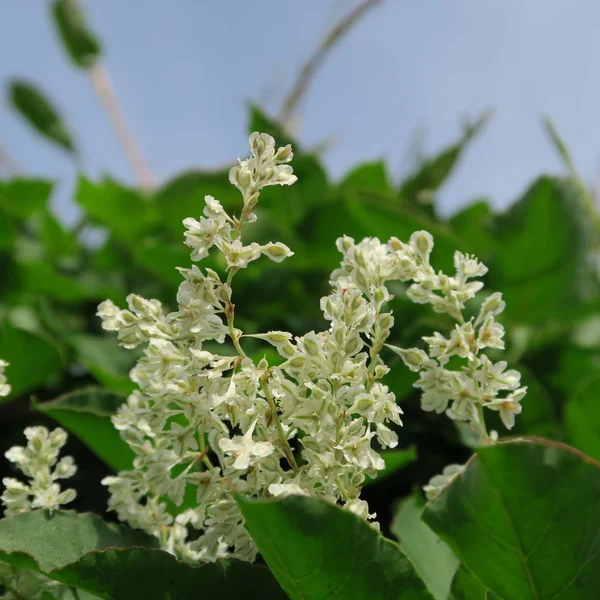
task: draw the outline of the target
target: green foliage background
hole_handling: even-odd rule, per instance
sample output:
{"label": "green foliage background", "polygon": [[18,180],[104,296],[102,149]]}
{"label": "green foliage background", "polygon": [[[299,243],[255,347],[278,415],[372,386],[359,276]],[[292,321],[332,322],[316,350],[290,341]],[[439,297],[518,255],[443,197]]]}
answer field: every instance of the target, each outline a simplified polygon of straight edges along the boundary
{"label": "green foliage background", "polygon": [[[261,260],[236,277],[236,324],[249,334],[280,328],[298,334],[325,326],[317,300],[328,291],[328,275],[339,263],[335,241],[340,235],[408,238],[418,228],[434,234],[433,265],[449,271],[454,250],[476,254],[489,268],[485,286],[502,292],[508,306],[501,320],[507,329],[506,361],[521,371],[529,390],[513,433],[519,436],[539,436],[568,444],[600,461],[600,283],[598,275],[599,225],[592,194],[579,179],[564,144],[548,120],[546,125],[565,163],[565,176],[537,176],[505,212],[497,212],[484,197],[447,219],[438,214],[436,194],[458,165],[465,147],[485,128],[486,114],[466,126],[460,140],[425,161],[400,183],[392,180],[383,161],[358,164],[339,181],[331,181],[319,155],[302,147],[256,105],[248,107],[248,131],[267,131],[280,143],[294,143],[297,184],[290,188],[267,188],[260,200],[257,223],[247,228],[252,242],[284,241],[296,254],[280,265]],[[183,243],[183,218],[201,214],[205,194],[215,195],[229,211],[236,212],[239,198],[224,169],[187,171],[153,190],[129,187],[108,177],[94,181],[80,173],[73,198],[81,210],[80,223],[69,229],[54,216],[50,201],[56,182],[29,177],[8,177],[0,182],[0,357],[11,363],[6,373],[13,389],[0,408],[0,439],[4,450],[21,440],[24,425],[55,420],[74,434],[70,449],[81,467],[75,483],[79,493],[76,509],[103,513],[106,495],[99,482],[103,474],[129,466],[132,456],[110,425],[110,415],[134,387],[127,375],[136,357],[102,332],[95,314],[97,304],[108,297],[122,306],[128,292],[156,298],[172,308],[180,278],[176,267],[190,265],[189,252]],[[364,561],[375,561],[369,579],[347,580],[341,598],[355,598],[365,584],[375,598],[431,598],[420,579],[436,598],[465,598],[587,598],[596,583],[589,571],[573,596],[567,582],[534,587],[531,572],[547,578],[551,559],[544,556],[526,570],[531,576],[508,583],[481,564],[472,540],[486,537],[500,508],[492,504],[479,525],[482,531],[456,530],[456,516],[469,513],[466,499],[484,503],[497,484],[514,490],[507,510],[525,519],[545,504],[528,505],[537,487],[551,486],[557,475],[537,467],[544,462],[564,464],[579,507],[589,508],[592,522],[597,525],[596,508],[583,479],[598,492],[598,468],[557,446],[508,445],[479,451],[460,484],[467,488],[463,495],[455,484],[442,502],[427,509],[425,523],[421,521],[422,503],[419,488],[449,463],[466,461],[472,452],[468,435],[444,416],[421,412],[413,384],[415,376],[391,355],[388,381],[405,413],[399,452],[389,454],[387,476],[365,488],[364,495],[378,514],[384,534],[399,536],[403,553],[386,545],[366,526],[344,523],[351,516],[295,498],[273,508],[242,502],[244,513],[265,559],[286,593],[295,598],[326,598],[323,589],[338,584],[336,571],[309,584],[299,583],[314,566],[285,554],[301,542],[294,521],[322,519],[325,544],[304,548],[308,555],[336,556],[344,548],[344,532],[358,530],[346,541],[366,547]],[[133,556],[130,542],[104,544],[90,538],[88,551],[110,547],[120,556],[101,554],[86,566],[46,552],[58,579],[77,587],[84,571],[104,573],[80,588],[107,598],[130,597],[106,574],[118,564],[154,561],[159,572],[175,568],[161,555]],[[77,141],[52,103],[30,82],[14,81],[8,90],[13,107],[43,136],[77,158]],[[398,286],[393,304],[397,324],[389,342],[399,346],[419,345],[421,335],[451,330],[453,322],[407,300]],[[54,17],[70,57],[79,68],[91,69],[100,55],[100,45],[66,0],[54,4]],[[521,562],[510,563],[501,549],[529,540],[532,532],[513,532],[518,541],[489,537],[486,549],[509,572],[520,572]],[[27,548],[8,544],[8,520],[0,521],[0,558],[22,565]],[[235,565],[228,580],[219,569],[202,574],[223,593],[235,593]],[[200,573],[187,572],[180,577],[181,585],[195,585]],[[288,541],[278,548],[269,532],[273,527]],[[576,536],[583,524],[569,521],[560,525]],[[431,555],[444,566],[432,573],[426,562]],[[246,351],[258,358],[260,350],[248,337]],[[279,591],[264,568],[256,576]],[[215,257],[202,264],[222,271],[223,267]],[[499,482],[485,475],[493,463]],[[72,519],[88,517],[65,516],[64,528],[73,527]],[[100,244],[89,243],[91,230],[102,239]],[[585,564],[598,561],[592,548]],[[44,524],[28,524],[34,531],[44,531]],[[1,475],[10,473],[6,462],[1,463]],[[569,503],[555,490],[556,502]],[[47,572],[40,559],[33,568]],[[187,596],[171,588],[172,598]],[[504,435],[501,422],[490,424]],[[218,588],[225,579],[234,587]],[[407,594],[393,595],[399,585]],[[566,565],[572,575],[578,564]],[[428,525],[449,545],[444,546]]]}

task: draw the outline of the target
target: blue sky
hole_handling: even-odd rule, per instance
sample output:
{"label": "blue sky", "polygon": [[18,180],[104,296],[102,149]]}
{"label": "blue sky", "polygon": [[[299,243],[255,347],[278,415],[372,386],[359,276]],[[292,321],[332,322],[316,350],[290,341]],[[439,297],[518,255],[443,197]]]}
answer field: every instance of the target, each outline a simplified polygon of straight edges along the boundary
{"label": "blue sky", "polygon": [[[482,195],[502,207],[514,199],[539,172],[563,170],[540,124],[541,113],[550,114],[570,148],[580,170],[589,181],[599,178],[600,142],[597,135],[600,88],[597,29],[600,22],[600,3],[595,0],[505,0],[498,2],[475,0],[387,0],[372,12],[336,47],[318,74],[299,112],[298,139],[309,148],[333,136],[335,144],[324,157],[332,177],[338,177],[360,161],[385,158],[394,177],[406,172],[411,164],[409,148],[418,139],[431,153],[457,137],[461,119],[493,106],[496,116],[466,154],[458,170],[441,192],[441,204],[447,213]],[[185,168],[219,165],[246,153],[246,104],[250,99],[276,111],[300,66],[330,25],[356,3],[348,0],[257,1],[141,0],[88,0],[83,2],[93,25],[105,47],[105,61],[130,124],[155,177],[162,182]],[[128,183],[134,180],[86,75],[68,63],[52,29],[47,1],[0,0],[0,85],[15,76],[29,78],[49,94],[67,118],[82,147],[86,172],[95,177],[106,171]],[[62,185],[55,199],[57,211],[68,220],[74,215],[68,194],[76,173],[68,157],[37,137],[7,108],[4,92],[0,115],[0,141],[29,173],[54,177]]]}

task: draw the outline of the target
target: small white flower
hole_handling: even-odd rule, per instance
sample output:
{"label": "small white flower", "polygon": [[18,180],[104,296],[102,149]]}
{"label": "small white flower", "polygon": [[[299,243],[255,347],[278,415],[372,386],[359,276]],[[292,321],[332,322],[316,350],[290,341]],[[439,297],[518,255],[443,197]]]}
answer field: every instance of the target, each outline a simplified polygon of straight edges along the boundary
{"label": "small white flower", "polygon": [[276,497],[286,497],[291,495],[295,495],[308,496],[308,492],[297,484],[292,482],[286,482],[284,483],[275,483],[269,485],[268,490],[270,494]]}
{"label": "small white flower", "polygon": [[445,467],[442,474],[433,477],[426,486],[422,487],[428,500],[435,498],[444,489],[451,484],[454,479],[464,472],[465,465],[452,464]]}
{"label": "small white flower", "polygon": [[0,359],[0,397],[5,396],[9,394],[11,390],[11,386],[7,383],[7,379],[4,373],[4,369],[10,364],[5,361]]}
{"label": "small white flower", "polygon": [[272,454],[275,448],[272,443],[267,441],[259,442],[253,441],[252,437],[257,421],[254,421],[246,433],[242,436],[234,436],[232,439],[224,438],[219,439],[219,447],[226,455],[230,455],[234,457],[232,468],[239,470],[245,470],[258,459],[262,459]]}

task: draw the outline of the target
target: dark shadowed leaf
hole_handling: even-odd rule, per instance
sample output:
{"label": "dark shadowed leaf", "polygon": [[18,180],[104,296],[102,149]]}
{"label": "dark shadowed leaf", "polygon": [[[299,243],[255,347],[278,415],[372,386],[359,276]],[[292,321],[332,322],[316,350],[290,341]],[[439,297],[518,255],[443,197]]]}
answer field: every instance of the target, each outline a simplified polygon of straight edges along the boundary
{"label": "dark shadowed leaf", "polygon": [[256,501],[238,497],[248,530],[256,542],[265,561],[283,588],[292,600],[327,600],[333,597],[348,600],[362,600],[369,598],[380,600],[423,600],[432,598],[417,575],[412,564],[393,542],[382,537],[380,533],[349,512],[318,499],[296,496],[274,501]]}
{"label": "dark shadowed leaf", "polygon": [[468,463],[465,471],[426,507],[423,519],[452,549],[464,567],[495,595],[504,600],[595,600],[600,586],[600,546],[597,539],[600,526],[600,464],[562,444],[540,440],[519,439],[478,449],[477,453]]}

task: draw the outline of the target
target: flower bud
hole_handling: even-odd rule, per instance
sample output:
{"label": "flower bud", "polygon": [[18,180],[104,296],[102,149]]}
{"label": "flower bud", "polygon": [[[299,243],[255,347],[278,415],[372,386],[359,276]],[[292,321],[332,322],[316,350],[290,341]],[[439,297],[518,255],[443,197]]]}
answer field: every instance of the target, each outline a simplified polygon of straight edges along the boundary
{"label": "flower bud", "polygon": [[430,233],[423,231],[418,231],[413,233],[410,239],[410,243],[424,263],[428,263],[430,254],[434,244],[433,238]]}
{"label": "flower bud", "polygon": [[277,163],[284,163],[288,162],[292,160],[293,156],[292,148],[290,144],[279,148],[276,153],[273,160]]}
{"label": "flower bud", "polygon": [[400,356],[407,367],[413,371],[419,371],[429,358],[423,350],[417,348],[403,349],[392,345],[386,344],[386,347],[390,349]]}

